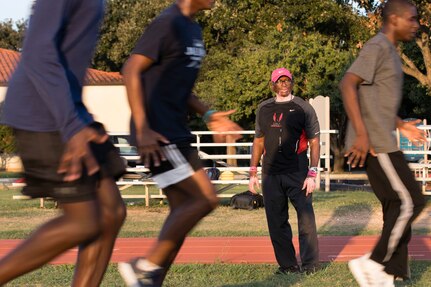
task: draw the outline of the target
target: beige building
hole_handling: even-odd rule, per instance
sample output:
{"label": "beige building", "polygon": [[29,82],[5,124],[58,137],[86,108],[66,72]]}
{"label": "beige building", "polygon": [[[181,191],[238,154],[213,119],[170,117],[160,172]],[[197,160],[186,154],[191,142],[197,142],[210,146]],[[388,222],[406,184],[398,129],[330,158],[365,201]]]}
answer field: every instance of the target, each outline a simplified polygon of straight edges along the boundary
{"label": "beige building", "polygon": [[[85,81],[85,85],[83,91],[83,100],[88,109],[93,115],[96,121],[103,122],[108,132],[113,133],[129,133],[130,110],[128,104],[125,88],[122,82],[122,76],[118,73],[106,72],[93,69],[88,69]],[[15,69],[20,58],[20,53],[10,50],[0,49],[0,103],[2,103],[6,94],[8,82]],[[6,160],[6,169],[12,171],[18,171],[22,168],[18,157],[13,157]]]}
{"label": "beige building", "polygon": [[[104,123],[108,132],[117,133],[129,133],[130,110],[128,106],[126,91],[122,81],[121,75],[117,72],[106,72],[93,69],[88,69],[83,92],[83,100],[88,109],[94,116],[97,121]],[[3,102],[7,89],[8,81],[12,74],[20,58],[20,53],[10,50],[0,49],[0,103]]]}

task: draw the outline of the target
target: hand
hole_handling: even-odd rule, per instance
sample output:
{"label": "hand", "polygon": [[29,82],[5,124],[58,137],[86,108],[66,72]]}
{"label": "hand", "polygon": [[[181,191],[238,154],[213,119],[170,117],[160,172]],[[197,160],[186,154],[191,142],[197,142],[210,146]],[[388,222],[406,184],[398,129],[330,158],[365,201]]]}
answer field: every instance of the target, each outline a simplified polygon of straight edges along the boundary
{"label": "hand", "polygon": [[257,176],[258,175],[251,175],[249,181],[249,191],[253,193],[253,194],[257,194],[258,193],[255,188],[255,186],[259,189],[260,189],[260,185],[259,180]]}
{"label": "hand", "polygon": [[93,142],[99,144],[103,143],[109,138],[107,134],[101,133],[90,127],[85,127],[69,139],[65,146],[65,149],[59,164],[58,173],[65,173],[64,180],[67,181],[73,181],[79,179],[82,173],[82,163],[86,167],[88,175],[92,175],[99,170],[99,166],[90,149],[88,143]]}
{"label": "hand", "polygon": [[155,167],[160,166],[160,161],[166,161],[166,158],[161,149],[159,143],[160,142],[167,144],[171,143],[165,138],[165,137],[149,128],[146,128],[136,135],[138,152],[145,167],[149,167],[152,159]]}
{"label": "hand", "polygon": [[[240,131],[244,130],[241,127],[229,119],[228,116],[234,113],[236,110],[231,110],[226,112],[216,112],[211,115],[207,124],[209,130],[219,132]],[[214,134],[213,137],[214,142],[218,143],[222,142],[226,142],[226,136],[228,135],[235,141],[243,137],[239,134]]]}
{"label": "hand", "polygon": [[416,125],[422,122],[419,118],[418,120],[407,122],[402,122],[402,124],[398,127],[401,133],[410,141],[415,145],[417,146],[427,141],[425,131],[418,129]]}
{"label": "hand", "polygon": [[369,152],[373,156],[377,156],[374,150],[371,146],[370,148],[369,140],[367,135],[363,135],[361,136],[357,136],[355,142],[350,149],[346,152],[344,156],[348,157],[347,164],[351,164],[353,169],[354,168],[358,165],[359,162],[359,167],[363,167],[368,154]]}
{"label": "hand", "polygon": [[316,186],[315,179],[314,177],[307,177],[305,180],[303,185],[302,190],[306,190],[306,196],[314,192]]}

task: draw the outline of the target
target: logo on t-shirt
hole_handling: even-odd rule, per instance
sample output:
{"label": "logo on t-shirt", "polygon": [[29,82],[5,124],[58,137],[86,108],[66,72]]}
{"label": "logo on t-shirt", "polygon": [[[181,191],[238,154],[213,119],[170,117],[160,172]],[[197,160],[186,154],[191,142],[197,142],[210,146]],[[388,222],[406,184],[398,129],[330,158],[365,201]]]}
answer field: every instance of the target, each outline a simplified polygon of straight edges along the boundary
{"label": "logo on t-shirt", "polygon": [[191,61],[189,65],[186,66],[190,68],[195,68],[197,69],[201,67],[201,65],[202,61],[206,54],[203,41],[195,39],[193,41],[193,46],[191,47],[187,47],[186,50],[185,55],[189,56]]}
{"label": "logo on t-shirt", "polygon": [[273,123],[271,125],[272,128],[280,128],[282,127],[281,122],[281,121],[283,117],[283,113],[280,113],[278,116],[277,113],[274,113],[273,116]]}

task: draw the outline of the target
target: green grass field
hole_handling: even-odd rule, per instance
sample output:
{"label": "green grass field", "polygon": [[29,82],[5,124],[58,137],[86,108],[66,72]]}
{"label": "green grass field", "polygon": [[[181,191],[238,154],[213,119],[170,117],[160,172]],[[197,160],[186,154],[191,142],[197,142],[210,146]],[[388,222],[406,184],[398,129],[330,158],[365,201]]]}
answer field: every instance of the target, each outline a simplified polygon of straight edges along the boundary
{"label": "green grass field", "polygon": [[[325,263],[322,270],[312,275],[301,275],[277,276],[273,275],[277,265],[261,264],[215,264],[207,265],[197,264],[175,265],[167,278],[164,286],[250,286],[254,287],[267,286],[357,286],[349,272],[346,263]],[[378,201],[371,192],[316,192],[314,196],[314,204],[319,235],[358,235],[379,234],[381,226],[381,213]],[[45,208],[40,209],[38,200],[12,200],[12,195],[19,194],[19,190],[0,190],[0,239],[24,238],[40,224],[57,215],[59,210],[54,208],[53,202],[48,202]],[[234,210],[227,205],[228,200],[224,199],[217,210],[207,217],[192,231],[191,236],[268,236],[264,210],[260,209],[252,211]],[[149,208],[144,207],[143,200],[127,199],[128,217],[119,237],[151,237],[156,236],[168,212],[168,206],[155,199]],[[5,286],[69,286],[73,272],[73,265],[53,266],[49,265],[13,281]],[[416,261],[411,263],[413,281],[408,284],[397,282],[396,286],[431,286],[431,261]],[[413,226],[414,234],[431,235],[430,217],[431,213],[431,200],[428,200],[427,208]],[[111,265],[101,286],[124,286],[118,273],[115,265]],[[126,194],[143,194],[142,188],[134,187],[122,192]],[[291,223],[295,233],[297,232],[295,211],[291,208]],[[228,192],[239,192],[245,189],[240,187]],[[156,188],[150,191],[156,193]]]}
{"label": "green grass field", "polygon": [[[289,286],[306,287],[350,287],[357,286],[347,267],[347,263],[325,263],[322,270],[312,275],[272,275],[277,266],[268,264],[210,264],[206,265],[200,264],[174,265],[167,277],[164,286],[169,287],[185,286],[190,287],[281,287]],[[17,286],[41,286],[70,286],[71,279],[73,274],[73,265],[60,265],[58,266],[47,266],[17,279],[6,285],[6,287]],[[421,261],[411,262],[412,274],[413,281],[409,283],[400,282],[396,282],[397,287],[404,286],[429,287],[431,280],[431,262]],[[116,286],[125,286],[122,281],[115,265],[110,265],[107,273],[101,286],[109,287]]]}

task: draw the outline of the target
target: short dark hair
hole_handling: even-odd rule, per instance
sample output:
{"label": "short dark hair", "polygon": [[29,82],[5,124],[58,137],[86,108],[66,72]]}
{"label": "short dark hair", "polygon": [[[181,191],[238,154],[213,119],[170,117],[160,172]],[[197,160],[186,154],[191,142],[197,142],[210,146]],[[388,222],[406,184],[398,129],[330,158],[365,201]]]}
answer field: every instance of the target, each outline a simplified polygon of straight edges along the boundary
{"label": "short dark hair", "polygon": [[389,16],[394,14],[400,16],[406,9],[407,8],[412,6],[415,7],[415,5],[409,0],[387,0],[383,7],[382,14],[383,22],[385,23],[389,20]]}

